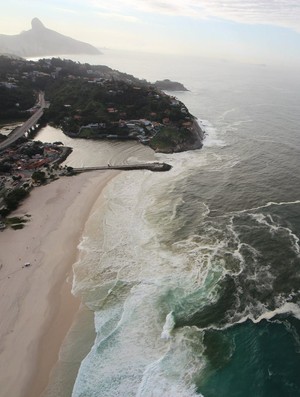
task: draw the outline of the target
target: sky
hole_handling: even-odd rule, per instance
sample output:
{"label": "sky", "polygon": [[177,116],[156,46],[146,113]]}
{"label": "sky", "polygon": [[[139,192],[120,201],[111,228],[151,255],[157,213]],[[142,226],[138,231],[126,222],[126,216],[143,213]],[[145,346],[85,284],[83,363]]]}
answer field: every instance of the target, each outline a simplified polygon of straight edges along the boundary
{"label": "sky", "polygon": [[47,28],[52,29],[76,39],[88,42],[100,48],[132,50],[147,52],[186,55],[192,54],[211,58],[228,59],[257,63],[280,62],[300,63],[300,0],[131,0],[10,0],[1,5],[0,34],[16,34],[31,28],[31,20],[35,17],[39,18]]}

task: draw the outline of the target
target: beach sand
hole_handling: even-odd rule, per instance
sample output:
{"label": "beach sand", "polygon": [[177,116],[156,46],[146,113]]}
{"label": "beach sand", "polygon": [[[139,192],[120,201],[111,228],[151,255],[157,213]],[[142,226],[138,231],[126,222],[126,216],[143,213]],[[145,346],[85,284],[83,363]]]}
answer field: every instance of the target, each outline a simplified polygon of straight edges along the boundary
{"label": "beach sand", "polygon": [[[30,214],[31,218],[24,228],[20,230],[7,229],[0,234],[0,386],[0,397],[39,397],[47,385],[50,373],[58,359],[59,350],[63,340],[66,335],[79,308],[80,301],[71,294],[72,280],[72,264],[76,261],[81,235],[93,205],[108,181],[118,173],[112,171],[97,171],[70,177],[64,177],[50,184],[34,189],[28,198],[15,213],[19,215]],[[24,266],[26,262],[30,263],[29,267]]]}

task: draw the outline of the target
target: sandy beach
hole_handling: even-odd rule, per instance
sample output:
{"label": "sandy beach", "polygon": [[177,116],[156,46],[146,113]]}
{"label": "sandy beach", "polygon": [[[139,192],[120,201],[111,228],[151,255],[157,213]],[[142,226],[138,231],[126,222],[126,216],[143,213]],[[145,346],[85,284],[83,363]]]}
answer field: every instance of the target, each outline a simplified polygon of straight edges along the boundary
{"label": "sandy beach", "polygon": [[[113,171],[96,171],[91,173],[62,178],[50,184],[34,189],[30,196],[16,212],[17,215],[31,214],[30,220],[22,230],[7,229],[0,234],[0,386],[0,397],[39,397],[47,385],[50,372],[57,361],[60,347],[71,325],[81,302],[71,294],[72,280],[72,265],[76,260],[78,253],[77,247],[86,221],[95,201],[108,181],[117,173]],[[23,266],[28,262],[30,266]]]}

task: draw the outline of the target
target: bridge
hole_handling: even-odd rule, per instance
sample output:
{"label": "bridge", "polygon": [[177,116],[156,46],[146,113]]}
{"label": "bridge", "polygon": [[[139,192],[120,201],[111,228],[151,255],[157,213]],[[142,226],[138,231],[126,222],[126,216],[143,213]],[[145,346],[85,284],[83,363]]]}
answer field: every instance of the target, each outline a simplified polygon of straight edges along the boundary
{"label": "bridge", "polygon": [[49,107],[49,103],[46,102],[44,98],[44,93],[40,93],[39,95],[39,99],[37,104],[38,110],[25,122],[19,127],[18,127],[12,131],[9,135],[6,140],[1,143],[0,144],[0,150],[4,150],[16,141],[35,125],[36,125],[38,121],[42,116],[45,108]]}

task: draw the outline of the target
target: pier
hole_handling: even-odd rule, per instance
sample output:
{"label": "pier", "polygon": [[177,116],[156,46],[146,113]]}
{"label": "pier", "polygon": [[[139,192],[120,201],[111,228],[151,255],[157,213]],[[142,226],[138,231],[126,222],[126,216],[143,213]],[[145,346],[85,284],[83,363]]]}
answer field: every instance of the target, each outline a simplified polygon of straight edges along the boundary
{"label": "pier", "polygon": [[91,167],[73,168],[71,172],[74,174],[98,170],[149,170],[155,172],[161,172],[168,171],[173,167],[167,163],[163,163],[155,162],[153,163],[148,163],[121,165],[111,165],[103,166]]}

